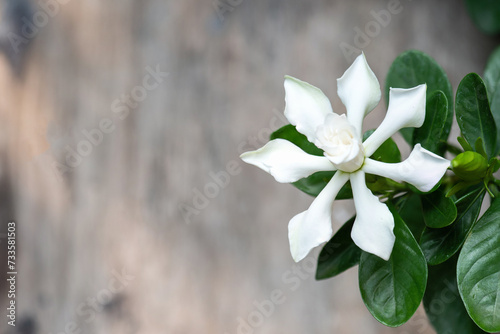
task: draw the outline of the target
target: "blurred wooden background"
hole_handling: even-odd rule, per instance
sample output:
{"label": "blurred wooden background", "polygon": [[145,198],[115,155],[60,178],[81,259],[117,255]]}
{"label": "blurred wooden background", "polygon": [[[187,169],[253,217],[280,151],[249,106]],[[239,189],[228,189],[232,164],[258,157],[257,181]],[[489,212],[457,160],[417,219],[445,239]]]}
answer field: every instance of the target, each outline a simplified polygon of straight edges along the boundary
{"label": "blurred wooden background", "polygon": [[[421,309],[407,325],[396,329],[386,328],[373,319],[362,303],[357,286],[357,268],[329,281],[315,282],[313,275],[314,254],[296,267],[288,251],[287,220],[310,205],[311,199],[288,185],[278,184],[268,175],[239,161],[239,152],[261,146],[272,129],[284,124],[280,116],[284,106],[283,75],[291,74],[322,88],[332,101],[335,111],[344,112],[336,93],[336,81],[350,64],[338,46],[343,43],[355,46],[355,28],[363,29],[374,17],[371,11],[387,10],[390,1],[219,0],[215,8],[212,1],[120,0],[43,0],[31,3],[24,0],[2,0],[0,75],[0,205],[2,234],[9,219],[15,219],[18,229],[17,328],[8,327],[2,313],[2,333],[94,333],[215,333],[220,334],[279,333],[402,334],[433,333]],[[487,57],[500,40],[482,35],[472,24],[461,1],[400,1],[401,10],[362,47],[382,86],[391,61],[409,47],[427,52],[443,66],[455,90],[461,77],[470,72],[482,73]],[[336,202],[334,225],[339,227],[353,212],[351,202]],[[368,117],[367,128],[376,126],[384,115],[384,101]],[[13,52],[11,32],[21,36],[19,52]],[[3,311],[6,300],[5,279],[0,289]],[[34,31],[25,30],[23,17],[34,24]],[[280,301],[272,307],[264,301],[273,298]],[[5,235],[0,234],[0,245],[5,252]],[[157,86],[149,73],[156,71]]]}

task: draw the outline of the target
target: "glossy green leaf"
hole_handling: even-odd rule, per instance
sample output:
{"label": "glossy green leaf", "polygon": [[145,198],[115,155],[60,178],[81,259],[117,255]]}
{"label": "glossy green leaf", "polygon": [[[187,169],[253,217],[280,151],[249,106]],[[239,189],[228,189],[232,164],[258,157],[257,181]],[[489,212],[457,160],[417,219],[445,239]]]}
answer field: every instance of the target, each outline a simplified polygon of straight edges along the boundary
{"label": "glossy green leaf", "polygon": [[414,314],[420,303],[424,294],[427,280],[427,264],[418,244],[398,213],[392,209],[395,220],[394,232],[397,239],[389,262],[369,253],[363,252],[360,259],[359,270],[359,281],[361,294],[364,302],[371,314],[380,322],[388,326],[395,327],[403,324]]}
{"label": "glossy green leaf", "polygon": [[355,218],[353,217],[343,225],[323,248],[319,255],[316,276],[317,280],[325,279],[333,277],[358,264],[362,251],[354,243],[350,235]]}
{"label": "glossy green leaf", "polygon": [[469,314],[479,327],[488,332],[496,332],[500,331],[500,202],[496,199],[474,227],[469,237],[466,241],[459,257],[457,268],[458,287],[466,308]]}
{"label": "glossy green leaf", "polygon": [[487,96],[486,88],[481,78],[476,73],[470,73],[462,79],[457,90],[456,97],[456,115],[458,124],[465,139],[471,144],[476,143],[478,138],[482,138],[485,150],[489,157],[495,156],[496,150],[496,146],[497,132],[495,122],[491,113]]}
{"label": "glossy green leaf", "polygon": [[496,0],[466,0],[465,2],[470,16],[478,28],[483,32],[487,34],[496,34],[500,32],[500,2]]}
{"label": "glossy green leaf", "polygon": [[410,192],[399,201],[398,206],[398,211],[401,217],[411,231],[416,240],[419,241],[425,225],[420,197],[418,194]]}
{"label": "glossy green leaf", "polygon": [[487,86],[488,95],[491,96],[500,86],[500,47],[497,47],[491,54],[486,65],[483,77],[486,88]]}
{"label": "glossy green leaf", "polygon": [[436,265],[445,261],[452,257],[460,248],[464,242],[479,214],[484,193],[484,187],[478,187],[473,189],[465,195],[458,199],[455,203],[458,212],[456,221],[451,225],[443,228],[425,228],[420,241],[420,246],[427,260],[430,265]]}
{"label": "glossy green leaf", "polygon": [[446,130],[446,121],[448,117],[448,102],[445,94],[441,91],[435,91],[427,98],[426,107],[426,112],[424,124],[419,128],[415,128],[413,136],[413,143],[420,143],[425,148],[441,156],[446,150],[446,141],[441,141],[441,138],[448,137],[443,132],[450,130]]}
{"label": "glossy green leaf", "polygon": [[[497,130],[500,129],[500,46],[490,56],[488,62],[485,69],[484,76],[484,82],[486,86],[488,93],[489,100],[491,112],[495,121],[496,126]],[[497,135],[497,155],[500,148],[500,135]]]}
{"label": "glossy green leaf", "polygon": [[[489,96],[490,107],[492,115],[495,121],[495,125],[497,129],[500,129],[500,89],[498,90],[497,90]],[[497,146],[496,148],[497,150],[495,155],[498,155],[500,152],[500,135],[497,134]]]}
{"label": "glossy green leaf", "polygon": [[469,316],[465,308],[458,290],[456,276],[457,255],[452,258],[439,265],[429,267],[428,280],[426,291],[423,300],[424,307],[429,320],[438,333],[463,334],[480,334],[485,332],[479,328]]}
{"label": "glossy green leaf", "polygon": [[[386,102],[389,103],[389,88],[411,88],[421,84],[427,83],[427,99],[436,91],[440,90],[445,94],[448,104],[448,111],[445,126],[440,137],[435,139],[438,142],[446,142],[450,131],[453,118],[453,98],[451,85],[443,69],[430,56],[420,51],[414,50],[410,50],[402,53],[395,59],[390,68],[386,79],[385,92]],[[413,128],[402,129],[401,132],[406,141],[413,146],[415,144],[413,141]]]}
{"label": "glossy green leaf", "polygon": [[444,196],[446,195],[444,190],[440,188],[434,192],[421,196],[421,200],[422,204],[424,221],[427,226],[433,228],[443,228],[453,223],[457,216],[457,209],[454,202],[451,198]]}

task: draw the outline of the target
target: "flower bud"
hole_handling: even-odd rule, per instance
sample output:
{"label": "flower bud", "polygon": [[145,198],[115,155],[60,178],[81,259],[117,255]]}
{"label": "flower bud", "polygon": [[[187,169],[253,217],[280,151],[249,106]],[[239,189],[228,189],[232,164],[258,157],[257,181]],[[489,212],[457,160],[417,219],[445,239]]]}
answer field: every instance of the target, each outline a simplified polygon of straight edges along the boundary
{"label": "flower bud", "polygon": [[451,161],[453,171],[458,177],[466,181],[478,181],[484,177],[488,168],[488,163],[486,159],[480,154],[472,151],[467,151],[460,154]]}

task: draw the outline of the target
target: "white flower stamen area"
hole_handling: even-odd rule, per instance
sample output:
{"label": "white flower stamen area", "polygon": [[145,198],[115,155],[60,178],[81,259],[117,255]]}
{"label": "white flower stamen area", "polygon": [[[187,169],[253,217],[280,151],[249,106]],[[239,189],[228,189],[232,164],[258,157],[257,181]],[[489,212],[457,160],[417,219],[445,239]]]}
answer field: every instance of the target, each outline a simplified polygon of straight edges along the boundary
{"label": "white flower stamen area", "polygon": [[336,168],[342,171],[350,173],[355,171],[361,168],[365,157],[362,142],[358,137],[354,128],[348,121],[345,114],[340,115],[332,113],[325,118],[325,122],[316,128],[316,138],[315,145],[325,151],[325,156],[329,159]]}

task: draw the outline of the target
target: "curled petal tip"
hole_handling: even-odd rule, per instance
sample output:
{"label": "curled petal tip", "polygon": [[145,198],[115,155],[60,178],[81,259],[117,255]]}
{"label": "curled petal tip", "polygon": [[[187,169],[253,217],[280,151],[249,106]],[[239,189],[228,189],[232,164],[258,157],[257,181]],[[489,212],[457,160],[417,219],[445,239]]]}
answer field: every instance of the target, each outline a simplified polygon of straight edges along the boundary
{"label": "curled petal tip", "polygon": [[409,157],[401,163],[385,163],[366,158],[363,168],[364,172],[389,178],[398,182],[406,182],[416,187],[419,191],[428,192],[434,188],[439,182],[450,166],[450,161],[435,154],[423,148],[420,144],[416,144]]}
{"label": "curled petal tip", "polygon": [[308,211],[303,212],[298,214],[291,219],[288,226],[289,232],[290,249],[292,257],[295,262],[299,262],[307,256],[312,249],[329,240],[333,234],[330,217],[323,219],[315,228],[308,223],[308,216],[307,218]]}
{"label": "curled petal tip", "polygon": [[290,249],[293,259],[297,262],[307,256],[312,249],[329,240],[333,234],[331,223],[331,209],[334,200],[339,191],[349,178],[347,173],[337,172],[313,202],[309,209],[295,216],[290,220],[288,228],[289,234]]}
{"label": "curled petal tip", "polygon": [[315,132],[318,126],[323,124],[327,115],[333,113],[330,101],[320,89],[308,83],[290,76],[285,76],[284,86],[285,88],[285,116],[291,124],[296,126],[297,131],[305,135],[311,143],[315,141]]}
{"label": "curled petal tip", "polygon": [[381,92],[378,80],[369,66],[363,53],[357,57],[353,63],[345,72],[341,78],[337,79],[338,95],[346,108],[349,121],[356,129],[359,137],[361,136],[362,122],[365,115],[372,111],[379,102],[381,97]]}
{"label": "curled petal tip", "polygon": [[391,117],[398,121],[400,128],[413,127],[421,127],[425,119],[426,97],[427,84],[422,84],[411,88],[406,89],[398,88],[390,88],[390,94],[389,105],[387,115],[386,117]]}
{"label": "curled petal tip", "polygon": [[390,88],[389,99],[389,104],[386,116],[380,125],[375,131],[363,144],[366,152],[366,156],[371,156],[382,143],[402,128],[413,127],[421,127],[425,119],[426,97],[426,84],[421,85],[409,89],[397,88]]}
{"label": "curled petal tip", "polygon": [[367,252],[375,255],[385,260],[390,258],[395,241],[394,228],[394,218],[386,204],[380,202],[378,198],[367,188],[365,181],[365,174],[362,170],[351,175],[351,183],[356,211],[356,217],[351,234],[352,239],[358,247]]}

